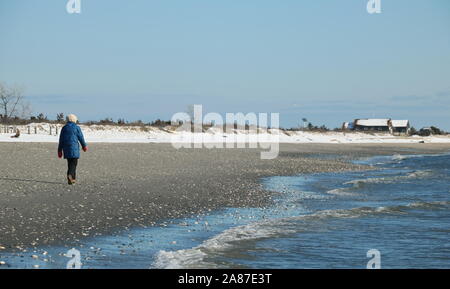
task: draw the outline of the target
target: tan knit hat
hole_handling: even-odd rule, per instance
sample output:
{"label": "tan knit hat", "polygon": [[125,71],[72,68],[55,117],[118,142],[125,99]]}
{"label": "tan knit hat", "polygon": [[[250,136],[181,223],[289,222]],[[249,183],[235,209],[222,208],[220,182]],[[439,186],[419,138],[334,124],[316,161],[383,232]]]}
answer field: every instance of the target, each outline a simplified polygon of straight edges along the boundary
{"label": "tan knit hat", "polygon": [[75,123],[77,123],[78,119],[76,115],[72,114],[68,114],[70,115],[67,115],[67,121]]}

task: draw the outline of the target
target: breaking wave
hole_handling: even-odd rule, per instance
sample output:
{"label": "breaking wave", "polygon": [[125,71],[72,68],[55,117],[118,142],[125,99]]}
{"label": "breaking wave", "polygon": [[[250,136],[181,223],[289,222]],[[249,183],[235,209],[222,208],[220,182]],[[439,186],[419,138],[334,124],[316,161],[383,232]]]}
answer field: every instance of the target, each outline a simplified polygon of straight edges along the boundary
{"label": "breaking wave", "polygon": [[450,155],[450,151],[445,153],[431,154],[396,154],[389,156],[382,156],[370,157],[365,159],[361,159],[355,162],[358,163],[368,164],[375,165],[380,165],[394,163],[398,163],[411,158],[419,159],[429,157],[433,157],[446,156]]}
{"label": "breaking wave", "polygon": [[392,156],[391,159],[395,161],[400,161],[411,157],[411,155],[404,155],[396,154]]}
{"label": "breaking wave", "polygon": [[153,267],[169,269],[188,268],[216,268],[218,264],[212,263],[208,263],[205,258],[212,255],[226,251],[233,248],[233,243],[245,241],[250,241],[278,236],[295,232],[296,231],[287,230],[280,227],[283,219],[276,219],[258,222],[254,222],[249,224],[231,228],[205,241],[198,246],[193,248],[175,251],[160,251],[157,255]]}
{"label": "breaking wave", "polygon": [[426,178],[432,175],[434,171],[428,170],[418,170],[420,171],[415,171],[403,176],[396,176],[382,177],[376,178],[358,179],[349,181],[344,183],[344,185],[352,185],[355,187],[359,187],[365,184],[375,184],[380,183],[385,184],[394,183],[405,180],[412,179],[422,178]]}
{"label": "breaking wave", "polygon": [[334,189],[326,191],[325,193],[330,195],[341,196],[357,196],[360,194],[349,192],[348,193],[348,188],[337,188],[339,189]]}
{"label": "breaking wave", "polygon": [[[327,210],[319,211],[313,214],[259,221],[231,228],[211,238],[206,240],[201,244],[193,248],[174,251],[160,251],[156,254],[154,263],[152,267],[157,268],[173,269],[188,268],[218,268],[221,266],[216,262],[208,262],[209,258],[223,255],[239,246],[243,242],[250,241],[254,241],[276,237],[284,236],[302,231],[308,230],[310,222],[316,221],[320,221],[332,218],[357,218],[381,214],[395,214],[397,215],[406,214],[413,209],[439,210],[446,209],[450,209],[450,201],[438,201],[436,202],[417,202],[404,205],[380,207],[362,207],[349,209]],[[298,221],[305,222],[303,227],[298,228]],[[311,226],[312,229],[318,226]]]}

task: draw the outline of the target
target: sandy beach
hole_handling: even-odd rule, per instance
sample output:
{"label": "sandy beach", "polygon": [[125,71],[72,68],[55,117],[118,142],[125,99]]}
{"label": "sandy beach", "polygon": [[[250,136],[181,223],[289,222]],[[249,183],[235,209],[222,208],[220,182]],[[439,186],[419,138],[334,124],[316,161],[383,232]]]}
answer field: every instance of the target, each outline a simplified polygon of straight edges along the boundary
{"label": "sandy beach", "polygon": [[258,181],[263,177],[281,175],[293,175],[307,173],[367,169],[367,167],[351,164],[347,161],[357,157],[377,155],[437,153],[450,151],[450,144],[281,144],[279,157],[274,160],[261,160],[259,149],[175,149],[169,144],[92,144],[88,153],[82,154],[79,164],[78,175],[79,184],[68,186],[65,180],[66,162],[57,158],[55,144],[45,143],[0,143],[0,220],[0,245],[6,248],[31,247],[46,244],[62,244],[85,237],[108,233],[134,227],[150,226],[161,220],[190,215],[223,207],[265,206],[270,203],[272,192],[264,191]]}

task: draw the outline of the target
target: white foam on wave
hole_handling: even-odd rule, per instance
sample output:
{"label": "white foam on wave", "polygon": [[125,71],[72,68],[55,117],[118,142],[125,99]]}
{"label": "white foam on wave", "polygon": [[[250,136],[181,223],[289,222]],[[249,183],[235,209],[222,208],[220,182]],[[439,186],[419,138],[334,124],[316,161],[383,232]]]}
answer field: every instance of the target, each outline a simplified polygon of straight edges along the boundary
{"label": "white foam on wave", "polygon": [[396,160],[399,161],[412,158],[418,158],[435,157],[446,156],[450,155],[450,152],[443,152],[445,153],[421,154],[406,154],[400,155],[402,154],[396,154],[391,157],[392,160]]}
{"label": "white foam on wave", "polygon": [[349,209],[327,210],[319,211],[312,214],[253,222],[249,224],[231,228],[205,241],[200,245],[190,249],[186,249],[175,251],[161,251],[157,253],[152,267],[157,268],[173,269],[188,268],[217,268],[220,266],[213,262],[208,262],[208,258],[220,255],[230,250],[243,241],[253,241],[277,236],[288,235],[294,233],[299,232],[298,225],[292,226],[293,222],[298,221],[318,221],[330,218],[356,218],[378,214],[407,214],[409,209],[435,209],[446,208],[450,205],[450,201],[440,201],[436,202],[416,202],[405,205],[373,207],[361,207]]}
{"label": "white foam on wave", "polygon": [[219,234],[205,241],[197,247],[175,251],[160,251],[156,256],[153,267],[158,268],[172,269],[189,268],[214,268],[218,266],[205,260],[206,256],[216,255],[233,248],[233,243],[268,238],[282,234],[286,234],[293,233],[293,231],[280,227],[282,219],[274,219],[265,221],[253,222],[249,224],[231,228],[226,230]]}
{"label": "white foam on wave", "polygon": [[357,187],[363,184],[371,184],[382,183],[384,184],[395,183],[399,181],[411,179],[421,178],[425,178],[431,176],[434,172],[430,170],[419,170],[410,173],[406,175],[398,176],[381,177],[377,178],[358,179],[349,181],[344,183],[344,185],[349,185],[349,184],[354,186]]}
{"label": "white foam on wave", "polygon": [[407,207],[411,208],[428,209],[433,209],[441,207],[445,207],[450,205],[450,201],[436,201],[434,202],[416,202],[408,204]]}
{"label": "white foam on wave", "polygon": [[395,161],[400,161],[411,157],[411,155],[404,155],[396,154],[392,156],[391,159]]}
{"label": "white foam on wave", "polygon": [[325,193],[330,195],[343,196],[357,196],[360,194],[350,192],[349,193],[347,188],[337,188],[339,189],[334,189],[326,191]]}
{"label": "white foam on wave", "polygon": [[372,157],[362,158],[354,162],[359,163],[360,163],[372,165],[382,165],[392,163],[399,163],[405,160],[413,158],[420,158],[433,157],[446,156],[450,155],[450,152],[443,152],[445,153],[429,154],[396,154],[389,156],[378,156]]}

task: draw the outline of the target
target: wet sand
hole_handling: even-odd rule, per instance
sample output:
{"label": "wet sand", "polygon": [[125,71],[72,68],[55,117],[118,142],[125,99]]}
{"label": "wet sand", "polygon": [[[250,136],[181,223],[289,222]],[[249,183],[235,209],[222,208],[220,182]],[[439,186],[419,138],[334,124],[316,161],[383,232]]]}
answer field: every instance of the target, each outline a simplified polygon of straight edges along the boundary
{"label": "wet sand", "polygon": [[108,233],[134,227],[154,225],[158,221],[195,214],[223,207],[264,206],[270,203],[272,192],[264,191],[259,181],[263,177],[278,175],[290,175],[307,173],[367,169],[367,167],[350,164],[349,160],[364,156],[421,153],[438,153],[450,151],[450,144],[283,144],[278,158],[274,160],[260,160],[260,149],[175,149],[169,144],[91,144],[89,153],[82,153],[78,168],[78,184],[69,187],[65,179],[67,161],[56,158],[56,144],[34,143],[0,143],[0,247],[11,248],[36,246],[46,244],[64,244],[85,237]]}

